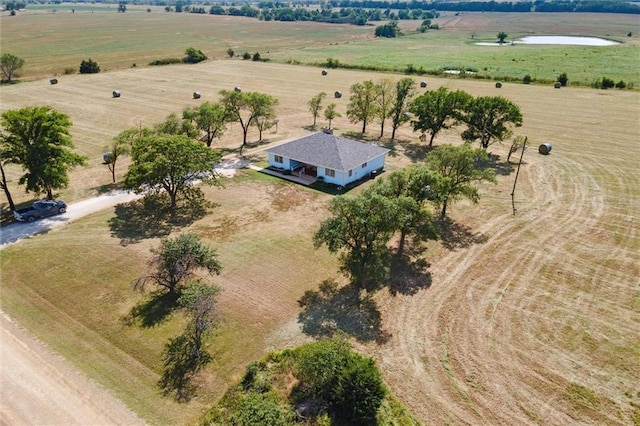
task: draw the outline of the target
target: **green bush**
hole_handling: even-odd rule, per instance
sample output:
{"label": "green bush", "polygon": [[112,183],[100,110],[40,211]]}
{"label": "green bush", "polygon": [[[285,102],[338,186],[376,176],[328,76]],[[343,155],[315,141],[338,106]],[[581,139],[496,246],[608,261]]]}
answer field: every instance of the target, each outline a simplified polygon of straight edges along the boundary
{"label": "green bush", "polygon": [[191,63],[189,64],[197,63],[201,62],[207,59],[207,56],[200,50],[190,47],[191,48],[187,48],[185,52],[186,56],[182,61],[185,63]]}
{"label": "green bush", "polygon": [[532,77],[528,74],[527,74],[523,77],[522,82],[525,84],[529,84],[533,81]]}
{"label": "green bush", "polygon": [[79,72],[82,74],[87,74],[98,73],[100,72],[100,68],[98,64],[94,61],[90,59],[86,60],[83,60],[80,65]]}
{"label": "green bush", "polygon": [[242,399],[231,417],[231,424],[237,426],[249,426],[262,425],[283,426],[294,425],[293,413],[280,406],[275,396],[267,393],[259,394],[255,393],[251,393]]}
{"label": "green bush", "polygon": [[178,58],[164,58],[166,59],[161,59],[155,60],[149,63],[149,65],[153,66],[157,66],[174,64],[178,64],[183,62],[182,59]]}

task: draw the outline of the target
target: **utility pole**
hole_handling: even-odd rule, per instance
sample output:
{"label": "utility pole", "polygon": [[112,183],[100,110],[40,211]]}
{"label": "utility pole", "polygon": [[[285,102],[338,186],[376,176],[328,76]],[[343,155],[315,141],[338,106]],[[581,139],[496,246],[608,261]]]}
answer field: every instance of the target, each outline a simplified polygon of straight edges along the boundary
{"label": "utility pole", "polygon": [[525,139],[523,143],[522,149],[516,173],[513,188],[511,193],[512,205],[513,215],[515,216],[516,212],[514,196],[518,177],[521,164],[525,149],[526,150],[528,137],[525,137]]}

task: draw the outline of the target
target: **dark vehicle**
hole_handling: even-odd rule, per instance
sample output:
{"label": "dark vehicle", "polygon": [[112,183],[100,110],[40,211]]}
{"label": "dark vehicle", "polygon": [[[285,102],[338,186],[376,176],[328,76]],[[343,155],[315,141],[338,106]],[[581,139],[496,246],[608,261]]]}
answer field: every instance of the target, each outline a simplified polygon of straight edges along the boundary
{"label": "dark vehicle", "polygon": [[25,222],[32,222],[39,218],[59,214],[66,212],[67,205],[64,201],[58,200],[41,200],[33,203],[31,207],[14,211],[14,218],[18,221]]}

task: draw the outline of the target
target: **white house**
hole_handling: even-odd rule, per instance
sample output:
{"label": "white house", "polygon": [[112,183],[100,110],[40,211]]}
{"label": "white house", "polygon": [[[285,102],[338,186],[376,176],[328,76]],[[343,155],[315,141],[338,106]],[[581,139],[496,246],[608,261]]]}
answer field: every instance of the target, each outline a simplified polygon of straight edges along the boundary
{"label": "white house", "polygon": [[277,146],[266,149],[269,166],[301,177],[316,178],[335,185],[344,186],[381,171],[385,164],[385,157],[389,150],[373,144],[364,143],[322,132],[317,132]]}

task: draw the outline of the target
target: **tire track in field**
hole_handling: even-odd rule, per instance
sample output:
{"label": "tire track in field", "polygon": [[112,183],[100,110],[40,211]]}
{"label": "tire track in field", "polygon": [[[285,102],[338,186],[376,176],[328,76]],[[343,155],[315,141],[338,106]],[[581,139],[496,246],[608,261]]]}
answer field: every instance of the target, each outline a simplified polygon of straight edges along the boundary
{"label": "tire track in field", "polygon": [[[532,164],[526,176],[533,191],[531,204],[514,218],[506,213],[488,220],[478,231],[491,236],[486,243],[448,254],[433,264],[433,287],[416,295],[392,299],[385,319],[394,337],[378,354],[384,369],[390,368],[388,378],[394,389],[427,422],[467,424],[531,423],[564,424],[573,421],[558,402],[567,377],[545,364],[557,351],[548,345],[538,327],[537,306],[547,298],[546,290],[535,288],[536,279],[546,262],[561,255],[564,244],[593,227],[604,212],[604,195],[593,189],[597,184],[579,163],[564,159],[558,170],[545,172],[539,164]],[[543,322],[554,322],[543,314]]]}

